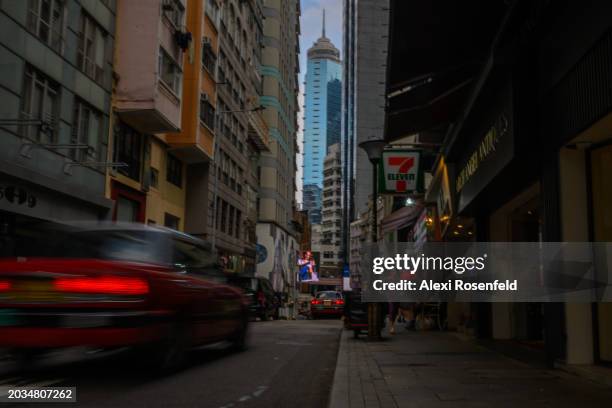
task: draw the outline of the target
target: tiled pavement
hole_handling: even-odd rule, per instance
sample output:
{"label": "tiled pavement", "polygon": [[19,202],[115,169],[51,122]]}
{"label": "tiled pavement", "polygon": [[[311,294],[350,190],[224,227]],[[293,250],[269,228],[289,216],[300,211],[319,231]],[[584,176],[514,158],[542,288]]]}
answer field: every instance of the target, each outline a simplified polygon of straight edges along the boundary
{"label": "tiled pavement", "polygon": [[514,407],[612,407],[612,389],[588,381],[559,370],[549,370],[525,364],[479,346],[472,341],[461,339],[451,333],[401,331],[394,336],[385,335],[385,340],[370,343],[363,336],[354,340],[351,332],[343,331],[330,403],[331,408],[362,408],[413,407],[425,408],[452,407],[493,407],[497,408]]}

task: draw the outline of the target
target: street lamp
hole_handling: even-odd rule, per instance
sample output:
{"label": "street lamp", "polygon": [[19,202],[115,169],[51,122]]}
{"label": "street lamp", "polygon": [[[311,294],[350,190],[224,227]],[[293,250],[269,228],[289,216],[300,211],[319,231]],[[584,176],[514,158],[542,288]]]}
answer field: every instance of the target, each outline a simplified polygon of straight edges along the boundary
{"label": "street lamp", "polygon": [[[387,144],[384,140],[376,139],[369,140],[359,143],[359,147],[365,151],[373,167],[373,217],[372,240],[373,244],[377,244],[377,224],[378,180],[378,166],[381,159],[384,148]],[[377,302],[368,303],[368,337],[371,339],[380,339],[380,332],[382,327],[381,320],[380,306]]]}
{"label": "street lamp", "polygon": [[369,140],[359,143],[359,147],[365,151],[368,156],[369,161],[372,163],[373,169],[373,220],[372,239],[373,243],[377,243],[377,212],[378,190],[378,165],[381,159],[384,148],[387,144],[384,140],[374,139],[376,140]]}

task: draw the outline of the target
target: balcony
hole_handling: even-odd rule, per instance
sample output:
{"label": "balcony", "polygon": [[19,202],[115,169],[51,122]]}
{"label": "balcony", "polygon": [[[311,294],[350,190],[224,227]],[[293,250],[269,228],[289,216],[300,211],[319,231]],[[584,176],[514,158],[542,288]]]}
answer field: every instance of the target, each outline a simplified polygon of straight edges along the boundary
{"label": "balcony", "polygon": [[251,141],[255,144],[260,151],[269,151],[269,129],[260,112],[248,112],[248,136]]}
{"label": "balcony", "polygon": [[183,52],[178,42],[179,37],[188,42],[189,35],[183,37],[177,34],[183,31],[166,13],[160,17],[160,13],[162,0],[144,1],[122,1],[117,3],[116,52],[116,80],[114,109],[126,123],[143,133],[177,132],[181,124],[181,107]]}
{"label": "balcony", "polygon": [[[189,17],[187,21],[187,29],[193,36],[193,50],[194,54],[192,59],[186,59],[183,68],[181,127],[180,133],[166,133],[166,140],[175,156],[179,157],[184,163],[193,164],[211,161],[214,155],[213,148],[215,135],[216,103],[216,82],[210,73],[214,68],[216,61],[216,55],[214,51],[217,45],[217,38],[215,33],[201,25],[199,20]],[[202,15],[202,2],[190,1],[188,11],[189,16]]]}

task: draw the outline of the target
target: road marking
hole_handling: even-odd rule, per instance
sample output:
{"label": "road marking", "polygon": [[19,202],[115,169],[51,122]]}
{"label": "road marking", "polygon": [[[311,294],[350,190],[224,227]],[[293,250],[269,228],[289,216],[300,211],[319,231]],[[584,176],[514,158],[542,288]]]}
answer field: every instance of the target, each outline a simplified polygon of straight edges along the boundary
{"label": "road marking", "polygon": [[[257,398],[261,396],[268,388],[268,386],[263,386],[264,385],[257,387],[257,389],[251,394],[253,395],[245,395],[239,398],[236,402],[239,403],[243,403],[253,398]],[[233,403],[229,403],[218,408],[230,408],[235,406],[235,404]]]}
{"label": "road marking", "polygon": [[262,395],[267,389],[269,387],[265,386],[259,386],[257,390],[254,393],[253,391],[253,396],[257,398],[258,397]]}

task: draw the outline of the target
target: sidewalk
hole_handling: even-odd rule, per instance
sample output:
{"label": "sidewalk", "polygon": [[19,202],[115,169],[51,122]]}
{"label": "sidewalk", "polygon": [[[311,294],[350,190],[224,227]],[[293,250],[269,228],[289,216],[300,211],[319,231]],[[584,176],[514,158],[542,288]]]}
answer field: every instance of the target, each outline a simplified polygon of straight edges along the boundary
{"label": "sidewalk", "polygon": [[463,340],[451,333],[429,332],[414,332],[402,330],[394,336],[384,335],[385,340],[378,342],[367,342],[363,336],[354,340],[351,332],[343,331],[330,402],[330,408],[445,407],[521,407],[612,407],[612,390],[559,370],[551,370],[533,367],[479,346],[470,340]]}

